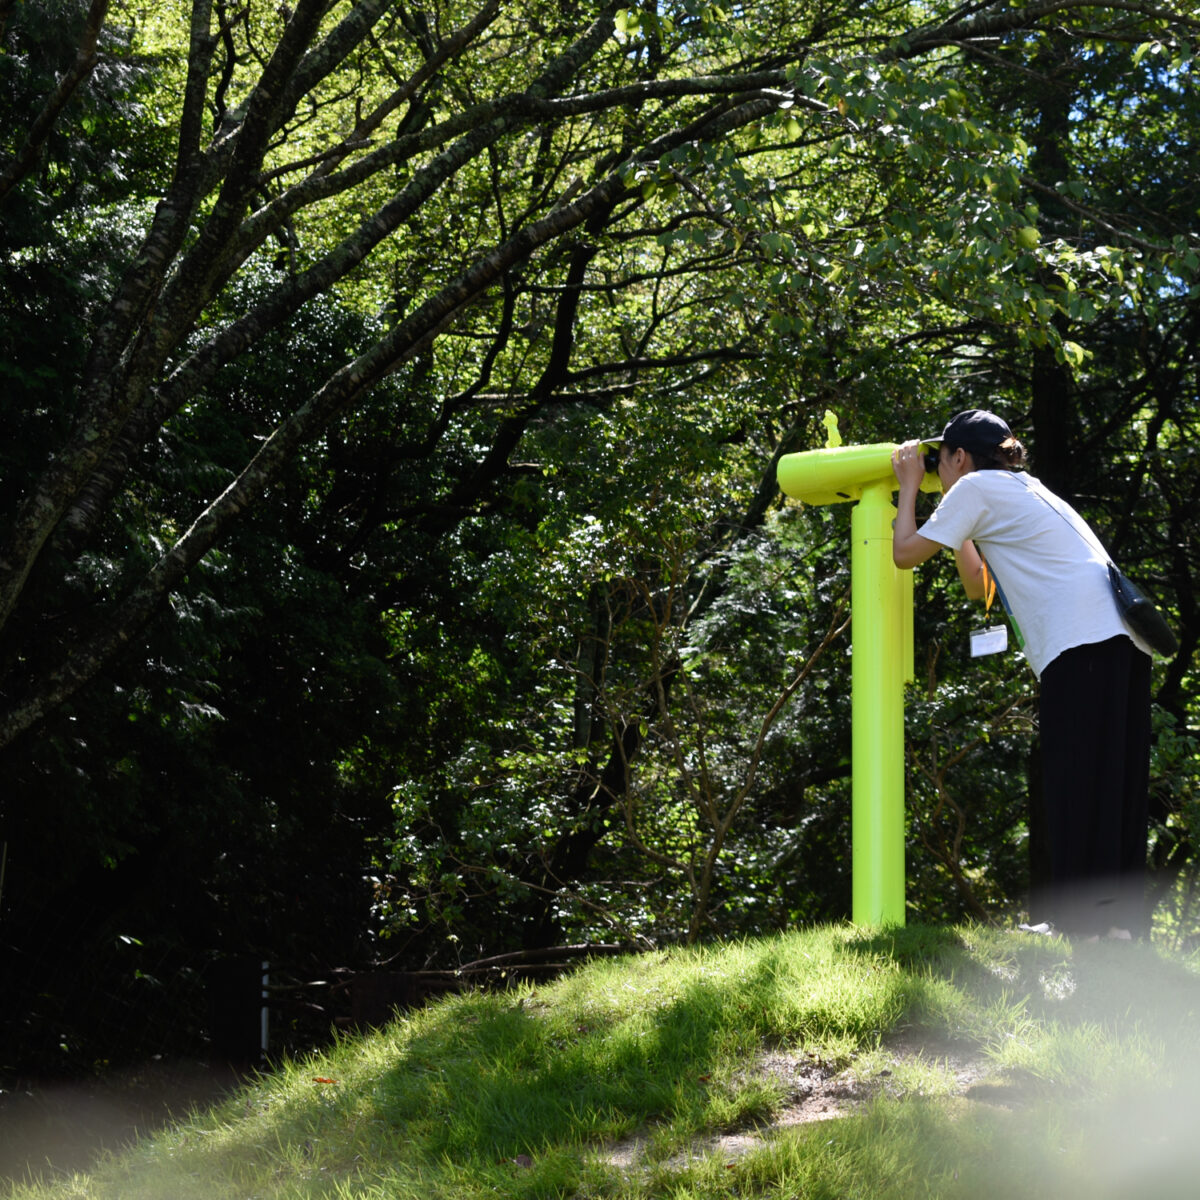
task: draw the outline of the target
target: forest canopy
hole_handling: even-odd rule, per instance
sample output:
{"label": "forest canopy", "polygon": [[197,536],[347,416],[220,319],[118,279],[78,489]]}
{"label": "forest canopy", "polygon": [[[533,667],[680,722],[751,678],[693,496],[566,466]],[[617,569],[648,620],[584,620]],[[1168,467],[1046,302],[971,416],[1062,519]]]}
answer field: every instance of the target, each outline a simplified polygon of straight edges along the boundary
{"label": "forest canopy", "polygon": [[[850,441],[899,441],[974,403],[1001,411],[1031,448],[1034,471],[1095,523],[1113,555],[1163,603],[1182,648],[1156,667],[1155,882],[1160,936],[1195,939],[1197,568],[1200,117],[1193,59],[1200,21],[1186,3],[857,3],[829,0],[613,5],[549,1],[126,4],[0,0],[0,714],[6,951],[30,981],[28,1028],[75,1023],[82,1048],[88,1019],[49,1000],[82,956],[125,986],[166,995],[223,954],[271,957],[297,972],[390,961],[417,966],[574,941],[642,943],[759,931],[848,912],[847,512],[784,504],[774,478],[780,454],[824,444],[827,409]],[[969,665],[962,651],[970,616],[945,563],[917,573],[919,678],[909,703],[910,908],[926,918],[1008,919],[1019,910],[1028,870],[1022,796],[1035,745],[1032,676],[1018,659]]]}

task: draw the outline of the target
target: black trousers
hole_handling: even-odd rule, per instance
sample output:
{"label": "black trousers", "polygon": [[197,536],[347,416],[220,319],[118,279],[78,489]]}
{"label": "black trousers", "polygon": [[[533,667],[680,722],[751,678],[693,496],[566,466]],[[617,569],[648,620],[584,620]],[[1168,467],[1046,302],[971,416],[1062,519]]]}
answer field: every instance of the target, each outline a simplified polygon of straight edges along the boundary
{"label": "black trousers", "polygon": [[1149,917],[1145,902],[1150,737],[1150,658],[1124,635],[1102,642],[1075,647],[1056,657],[1042,672],[1039,711],[1042,774],[1040,794],[1032,788],[1031,835],[1042,844],[1031,847],[1037,864],[1031,897],[1031,918],[1036,921],[1046,920],[1076,936],[1104,935],[1114,925],[1138,936],[1148,934]]}

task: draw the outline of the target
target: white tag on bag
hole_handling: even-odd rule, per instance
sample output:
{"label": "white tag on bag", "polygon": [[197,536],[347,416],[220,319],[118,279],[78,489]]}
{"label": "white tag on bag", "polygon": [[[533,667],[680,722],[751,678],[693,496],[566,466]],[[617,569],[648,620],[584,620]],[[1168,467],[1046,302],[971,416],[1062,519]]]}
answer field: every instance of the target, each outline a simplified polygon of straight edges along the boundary
{"label": "white tag on bag", "polygon": [[1006,625],[996,625],[977,630],[971,632],[970,637],[971,657],[977,657],[1004,652],[1008,646],[1007,629]]}

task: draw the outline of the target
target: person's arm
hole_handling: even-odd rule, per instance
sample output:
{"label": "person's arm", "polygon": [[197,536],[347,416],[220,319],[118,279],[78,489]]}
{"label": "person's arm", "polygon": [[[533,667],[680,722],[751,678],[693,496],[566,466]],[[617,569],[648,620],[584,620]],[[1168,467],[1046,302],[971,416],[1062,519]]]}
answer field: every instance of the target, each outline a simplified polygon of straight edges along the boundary
{"label": "person's arm", "polygon": [[925,473],[924,463],[919,442],[909,440],[893,451],[892,464],[899,486],[896,517],[893,528],[893,559],[896,566],[905,569],[910,569],[927,560],[944,547],[941,543],[924,537],[918,532],[915,513],[916,497]]}
{"label": "person's arm", "polygon": [[[946,548],[942,543],[925,537],[918,532],[915,513],[916,497],[925,472],[920,442],[906,442],[893,453],[893,468],[899,484],[899,492],[893,536],[893,559],[897,567],[908,569],[928,560],[939,550]],[[954,553],[960,580],[969,599],[977,600],[985,597],[985,583],[983,559],[972,541],[968,538]]]}
{"label": "person's arm", "polygon": [[971,600],[984,599],[986,590],[983,559],[973,542],[969,539],[963,543],[961,548],[955,551],[955,558],[959,576],[967,596]]}

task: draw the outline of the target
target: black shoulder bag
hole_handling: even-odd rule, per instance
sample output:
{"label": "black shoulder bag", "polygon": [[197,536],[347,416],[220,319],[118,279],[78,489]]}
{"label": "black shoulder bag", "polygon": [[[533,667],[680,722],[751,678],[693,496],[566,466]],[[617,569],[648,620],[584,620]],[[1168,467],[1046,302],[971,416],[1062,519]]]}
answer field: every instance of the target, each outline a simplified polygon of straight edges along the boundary
{"label": "black shoulder bag", "polygon": [[1157,653],[1167,657],[1173,656],[1178,650],[1177,638],[1156,606],[1110,559],[1107,566],[1115,600],[1123,621]]}

